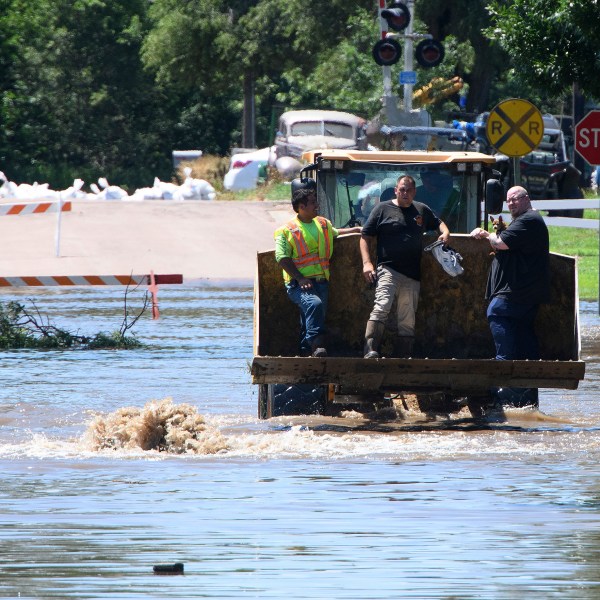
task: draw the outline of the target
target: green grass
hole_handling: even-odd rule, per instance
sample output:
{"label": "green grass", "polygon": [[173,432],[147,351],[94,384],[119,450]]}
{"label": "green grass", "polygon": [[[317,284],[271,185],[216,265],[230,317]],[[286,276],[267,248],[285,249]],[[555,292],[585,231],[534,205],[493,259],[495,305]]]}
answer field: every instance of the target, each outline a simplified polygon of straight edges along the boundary
{"label": "green grass", "polygon": [[[550,251],[577,257],[578,261],[579,296],[583,300],[598,300],[599,294],[599,231],[595,229],[583,229],[549,226],[550,242]],[[597,214],[588,216],[588,212],[599,212],[597,211],[586,211],[585,218],[597,218]]]}
{"label": "green grass", "polygon": [[217,199],[227,201],[248,201],[257,200],[276,201],[287,200],[291,201],[291,192],[290,183],[273,182],[264,185],[260,185],[255,189],[246,190],[235,192],[222,191],[217,194]]}

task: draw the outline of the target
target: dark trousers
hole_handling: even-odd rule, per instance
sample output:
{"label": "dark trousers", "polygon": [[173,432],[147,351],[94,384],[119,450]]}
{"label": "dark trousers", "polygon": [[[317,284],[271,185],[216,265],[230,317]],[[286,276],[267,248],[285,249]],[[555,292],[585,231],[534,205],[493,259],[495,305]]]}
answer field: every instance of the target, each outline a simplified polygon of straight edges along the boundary
{"label": "dark trousers", "polygon": [[302,290],[294,279],[292,282],[286,285],[287,296],[300,308],[300,348],[302,352],[309,353],[312,349],[312,343],[316,337],[325,333],[325,318],[327,309],[329,281],[313,281],[313,286],[312,290]]}
{"label": "dark trousers", "polygon": [[504,298],[494,297],[487,308],[487,318],[496,348],[496,360],[539,360],[539,350],[538,343],[534,328],[534,322],[539,306],[538,304],[523,304],[512,302]]}

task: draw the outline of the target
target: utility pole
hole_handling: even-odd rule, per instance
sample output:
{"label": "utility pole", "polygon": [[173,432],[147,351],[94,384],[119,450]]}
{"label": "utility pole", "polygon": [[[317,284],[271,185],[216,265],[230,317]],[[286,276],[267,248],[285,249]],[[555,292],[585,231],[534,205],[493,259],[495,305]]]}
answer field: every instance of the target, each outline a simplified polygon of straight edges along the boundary
{"label": "utility pole", "polygon": [[[414,67],[413,62],[413,19],[410,19],[404,37],[404,70],[407,72],[412,72]],[[413,83],[404,83],[404,113],[409,114],[412,109]],[[407,0],[407,6],[411,15],[414,14],[414,0]]]}
{"label": "utility pole", "polygon": [[[383,81],[383,108],[388,124],[395,125],[397,121],[397,107],[396,100],[392,93],[391,65],[382,65]],[[379,0],[379,8],[378,12],[379,16],[380,33],[380,37],[383,41],[387,37],[388,31],[388,22],[382,17],[381,13],[386,7],[386,0]]]}
{"label": "utility pole", "polygon": [[[420,114],[412,114],[413,96],[413,87],[416,82],[416,74],[414,70],[414,54],[418,63],[424,68],[434,67],[441,63],[444,57],[444,48],[440,43],[433,39],[431,34],[414,33],[413,21],[411,16],[414,12],[415,0],[391,0],[387,8],[385,0],[379,0],[379,9],[380,39],[373,48],[373,56],[377,64],[382,65],[384,90],[383,101],[386,118],[389,124],[407,124],[421,119]],[[392,94],[392,80],[390,66],[399,62],[402,51],[404,52],[404,70],[400,73],[399,82],[403,87],[403,114],[399,113],[396,101]],[[413,49],[413,42],[418,39],[422,40]],[[401,38],[404,46],[403,50],[397,40]],[[392,29],[396,33],[389,33],[388,28]]]}

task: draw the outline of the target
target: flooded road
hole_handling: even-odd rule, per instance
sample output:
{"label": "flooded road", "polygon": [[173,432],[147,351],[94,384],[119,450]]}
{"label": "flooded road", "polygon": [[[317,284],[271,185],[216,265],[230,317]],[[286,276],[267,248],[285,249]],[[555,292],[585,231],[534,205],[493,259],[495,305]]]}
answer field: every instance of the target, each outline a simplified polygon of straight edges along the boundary
{"label": "flooded road", "polygon": [[[600,321],[597,304],[582,303],[582,358],[587,361],[586,378],[576,391],[540,390],[540,412],[512,411],[505,422],[478,429],[378,432],[309,428],[290,419],[257,421],[257,389],[251,385],[248,364],[252,357],[252,290],[250,285],[206,285],[160,288],[161,319],[154,321],[146,314],[133,329],[146,347],[127,351],[2,351],[0,357],[0,597],[31,598],[303,598],[378,599],[417,598],[596,598],[600,593]],[[201,453],[171,454],[124,447],[97,449],[90,434],[92,424],[119,409],[167,400],[196,409],[210,434],[225,444]],[[66,289],[1,292],[0,301],[32,299],[54,324],[82,333],[117,330],[122,320],[123,292],[115,288]],[[184,563],[184,575],[154,576],[153,565]]]}

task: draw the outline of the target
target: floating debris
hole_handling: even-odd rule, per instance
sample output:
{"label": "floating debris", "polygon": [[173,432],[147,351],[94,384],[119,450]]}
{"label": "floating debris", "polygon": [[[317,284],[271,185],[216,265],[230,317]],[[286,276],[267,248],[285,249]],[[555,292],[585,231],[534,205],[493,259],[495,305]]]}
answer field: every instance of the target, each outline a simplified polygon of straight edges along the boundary
{"label": "floating debris", "polygon": [[157,565],[153,566],[153,573],[163,575],[172,574],[184,574],[184,563],[175,563],[171,564]]}

